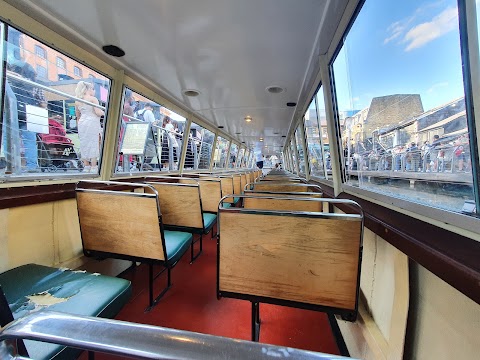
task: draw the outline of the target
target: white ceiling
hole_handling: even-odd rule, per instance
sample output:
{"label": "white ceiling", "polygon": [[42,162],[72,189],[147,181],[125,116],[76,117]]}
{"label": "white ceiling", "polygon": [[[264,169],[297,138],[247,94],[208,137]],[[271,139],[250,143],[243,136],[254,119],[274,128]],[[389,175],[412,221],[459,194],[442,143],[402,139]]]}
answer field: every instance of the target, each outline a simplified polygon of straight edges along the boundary
{"label": "white ceiling", "polygon": [[[174,101],[183,105],[215,126],[223,125],[225,130],[234,137],[269,154],[278,152],[291,123],[295,108],[286,107],[286,102],[296,102],[317,73],[318,55],[326,52],[348,0],[81,0],[9,0],[12,5],[28,11],[29,15],[60,32],[60,27],[49,17],[53,16],[73,31],[81,44],[98,53],[103,45],[114,44],[125,50],[126,56],[119,60],[127,73],[139,73],[160,88]],[[187,97],[181,92],[186,89],[197,89],[201,94],[196,98]],[[267,93],[266,88],[273,85],[286,89],[280,94]],[[246,115],[251,115],[254,121],[247,123],[243,120]],[[263,144],[258,141],[262,135],[266,139]],[[266,143],[268,150],[263,148]]]}

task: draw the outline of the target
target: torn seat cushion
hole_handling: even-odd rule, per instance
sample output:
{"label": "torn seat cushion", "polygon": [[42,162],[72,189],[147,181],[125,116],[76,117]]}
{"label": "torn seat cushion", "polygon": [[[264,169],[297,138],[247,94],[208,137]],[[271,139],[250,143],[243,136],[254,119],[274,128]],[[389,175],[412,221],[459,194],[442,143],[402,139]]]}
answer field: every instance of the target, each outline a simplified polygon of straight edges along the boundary
{"label": "torn seat cushion", "polygon": [[[80,315],[113,318],[130,298],[131,292],[131,284],[128,280],[80,271],[54,268],[33,264],[28,264],[10,270],[0,275],[0,285],[4,292],[14,318],[19,318],[31,312],[44,309]],[[81,350],[69,348],[53,344],[29,341],[24,341],[30,356],[35,359],[71,359],[77,357]]]}

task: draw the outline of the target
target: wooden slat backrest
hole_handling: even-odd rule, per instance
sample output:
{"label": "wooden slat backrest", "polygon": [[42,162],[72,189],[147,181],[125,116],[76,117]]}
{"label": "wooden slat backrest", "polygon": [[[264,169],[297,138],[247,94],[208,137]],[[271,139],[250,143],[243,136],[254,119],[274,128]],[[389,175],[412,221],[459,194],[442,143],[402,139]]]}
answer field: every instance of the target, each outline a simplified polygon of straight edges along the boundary
{"label": "wooden slat backrest", "polygon": [[[284,211],[323,212],[323,201],[311,201],[306,199],[318,199],[322,197],[322,193],[282,193],[280,198],[272,194],[257,193],[253,192],[254,196],[247,196],[243,198],[243,207],[246,209],[279,210]],[[284,198],[286,197],[291,198],[287,200]]]}
{"label": "wooden slat backrest", "polygon": [[[207,177],[206,176],[198,177],[191,176],[189,177],[176,177],[171,180],[167,179],[150,177],[146,180],[152,180],[156,182],[169,182],[176,183],[184,184],[199,185],[201,200],[202,210],[206,212],[217,213],[218,211],[218,205],[221,198],[221,184],[220,179]],[[157,179],[161,179],[160,181]]]}
{"label": "wooden slat backrest", "polygon": [[[219,178],[213,179],[201,177],[195,180],[199,185],[203,211],[207,212],[216,213],[218,212],[218,205],[222,197],[222,193],[221,182]],[[189,183],[191,184],[194,179],[186,179],[178,181],[181,183]]]}
{"label": "wooden slat backrest", "polygon": [[259,191],[282,192],[311,192],[312,186],[308,184],[293,183],[285,182],[277,182],[264,181],[254,184],[253,191]]}
{"label": "wooden slat backrest", "polygon": [[219,216],[220,239],[219,244],[219,291],[278,299],[351,310],[356,309],[359,261],[363,222],[360,216],[350,215],[328,215],[319,213],[315,216],[296,216],[283,212],[262,214],[253,210],[231,209],[220,209]]}
{"label": "wooden slat backrest", "polygon": [[180,178],[178,181],[178,183],[185,184],[191,184],[195,185],[199,183],[198,180],[198,178]]}
{"label": "wooden slat backrest", "polygon": [[261,180],[263,181],[261,182],[270,181],[286,182],[299,183],[303,183],[303,181],[302,180],[297,178],[293,178],[281,176],[267,176]]}
{"label": "wooden slat backrest", "polygon": [[163,249],[157,200],[156,196],[152,194],[144,194],[108,191],[98,191],[84,190],[76,192],[79,219],[83,246],[85,250],[97,251],[160,260],[165,260],[165,253]]}
{"label": "wooden slat backrest", "polygon": [[158,193],[158,196],[163,223],[165,225],[203,229],[203,222],[202,209],[200,199],[199,185],[167,183],[150,182],[149,185],[153,186]]}
{"label": "wooden slat backrest", "polygon": [[247,182],[247,175],[244,173],[240,175],[240,194],[243,193],[243,190]]}
{"label": "wooden slat backrest", "polygon": [[242,193],[241,182],[241,176],[240,174],[237,174],[233,175],[233,182],[234,190],[234,194],[239,195]]}
{"label": "wooden slat backrest", "polygon": [[[222,197],[227,195],[234,194],[233,177],[220,177],[221,182],[222,196]],[[224,201],[231,203],[233,203],[233,198],[228,198]]]}

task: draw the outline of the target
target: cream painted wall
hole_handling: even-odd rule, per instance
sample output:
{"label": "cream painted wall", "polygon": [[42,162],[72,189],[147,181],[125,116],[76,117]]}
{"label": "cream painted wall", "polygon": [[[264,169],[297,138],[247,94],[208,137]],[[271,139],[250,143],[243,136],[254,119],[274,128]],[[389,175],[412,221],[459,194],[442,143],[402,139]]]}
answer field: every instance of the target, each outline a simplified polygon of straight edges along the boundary
{"label": "cream painted wall", "polygon": [[[365,228],[364,241],[364,253],[361,278],[361,292],[364,299],[360,305],[358,321],[353,324],[337,319],[351,356],[360,359],[402,359],[427,360],[474,359],[479,358],[480,346],[480,306],[423,267],[412,261],[407,264],[407,257],[380,237]],[[408,312],[408,324],[404,321]]]}
{"label": "cream painted wall", "polygon": [[476,303],[442,280],[418,264],[411,262],[411,297],[409,323],[407,330],[407,343],[405,353],[405,359],[425,360],[430,359],[442,360],[459,359],[480,359],[480,305]]}
{"label": "cream painted wall", "polygon": [[354,324],[339,320],[338,322],[351,356],[360,359],[402,359],[408,312],[409,287],[408,280],[408,258],[402,253],[365,227],[361,279],[361,299],[359,307],[359,320]]}
{"label": "cream painted wall", "polygon": [[81,265],[82,247],[75,199],[59,201],[0,210],[0,224],[3,230],[0,236],[0,272],[28,263],[35,263],[50,266],[59,266],[76,267]]}

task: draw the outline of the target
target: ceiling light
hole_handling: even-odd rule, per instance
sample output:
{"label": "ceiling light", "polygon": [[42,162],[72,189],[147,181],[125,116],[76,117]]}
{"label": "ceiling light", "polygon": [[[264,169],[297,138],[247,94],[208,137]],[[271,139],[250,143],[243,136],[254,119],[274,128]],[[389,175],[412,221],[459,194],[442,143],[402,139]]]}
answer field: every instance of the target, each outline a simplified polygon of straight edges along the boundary
{"label": "ceiling light", "polygon": [[282,135],[282,138],[286,138],[286,135]]}
{"label": "ceiling light", "polygon": [[270,93],[274,94],[278,94],[281,93],[285,91],[285,89],[278,86],[270,86],[265,89]]}
{"label": "ceiling light", "polygon": [[125,55],[125,51],[115,45],[106,45],[102,47],[103,51],[109,55],[116,57],[122,57]]}
{"label": "ceiling light", "polygon": [[234,134],[238,135],[242,133],[241,132],[237,132]]}
{"label": "ceiling light", "polygon": [[264,141],[263,138],[260,138],[259,141],[262,142]]}
{"label": "ceiling light", "polygon": [[251,122],[252,121],[252,117],[250,116],[246,116],[245,119],[246,122]]}
{"label": "ceiling light", "polygon": [[287,102],[286,106],[287,105],[289,107],[295,107],[297,104],[294,102]]}
{"label": "ceiling light", "polygon": [[193,89],[187,89],[182,91],[185,96],[194,97],[198,96],[201,93],[197,90]]}
{"label": "ceiling light", "polygon": [[218,126],[219,129],[223,129],[225,127],[221,125]]}

